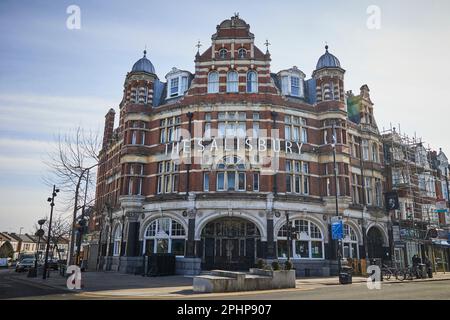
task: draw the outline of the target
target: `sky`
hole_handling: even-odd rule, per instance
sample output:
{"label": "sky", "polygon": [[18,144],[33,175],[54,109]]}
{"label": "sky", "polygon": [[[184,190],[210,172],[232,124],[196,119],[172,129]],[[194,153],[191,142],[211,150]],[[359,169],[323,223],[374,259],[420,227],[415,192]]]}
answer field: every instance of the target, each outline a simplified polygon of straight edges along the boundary
{"label": "sky", "polygon": [[[117,110],[122,93],[125,76],[145,48],[159,78],[163,80],[172,67],[193,71],[197,40],[202,42],[202,51],[207,49],[217,25],[237,12],[250,25],[257,46],[263,50],[265,40],[269,39],[273,73],[296,65],[310,77],[327,41],[331,53],[337,56],[346,72],[345,87],[357,94],[364,83],[369,86],[379,130],[400,126],[402,132],[423,138],[426,144],[450,154],[450,144],[446,131],[450,117],[448,93],[450,72],[450,2],[446,0],[410,1],[359,0],[331,1],[200,0],[166,1],[82,1],[78,0],[64,1],[16,1],[0,0],[0,231],[30,232],[37,219],[48,215],[49,207],[46,201],[52,190],[42,181],[48,170],[44,164],[58,134],[63,134],[79,126],[102,133],[104,116],[111,106]],[[80,7],[80,29],[69,29],[66,22],[72,14],[66,10],[71,4]],[[373,28],[375,22],[379,22],[379,28]],[[379,12],[372,10],[374,4]]]}

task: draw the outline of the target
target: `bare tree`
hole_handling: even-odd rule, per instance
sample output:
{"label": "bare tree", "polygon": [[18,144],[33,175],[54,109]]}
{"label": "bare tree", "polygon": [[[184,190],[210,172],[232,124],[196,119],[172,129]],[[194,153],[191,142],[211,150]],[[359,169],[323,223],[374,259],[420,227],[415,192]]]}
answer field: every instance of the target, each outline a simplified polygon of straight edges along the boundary
{"label": "bare tree", "polygon": [[81,209],[83,209],[94,201],[95,189],[95,169],[99,161],[98,154],[101,144],[98,134],[90,132],[86,134],[81,127],[77,127],[75,130],[57,137],[55,149],[49,153],[46,163],[50,170],[49,176],[44,177],[44,181],[50,186],[56,184],[61,191],[62,195],[61,201],[65,204],[63,211],[72,211],[71,235],[70,239],[69,260],[69,264],[73,264],[74,240],[75,239],[77,212]]}
{"label": "bare tree", "polygon": [[[69,218],[63,216],[63,214],[59,214],[57,217],[53,218],[52,224],[50,241],[52,244],[52,249],[53,253],[52,255],[54,258],[54,254],[55,248],[58,255],[59,260],[62,260],[61,254],[58,248],[58,244],[62,244],[67,241],[71,235],[71,223]],[[42,227],[42,228],[47,235],[49,223],[48,216],[45,222]],[[34,226],[35,232],[41,227],[36,223]],[[41,241],[45,241],[42,238]]]}

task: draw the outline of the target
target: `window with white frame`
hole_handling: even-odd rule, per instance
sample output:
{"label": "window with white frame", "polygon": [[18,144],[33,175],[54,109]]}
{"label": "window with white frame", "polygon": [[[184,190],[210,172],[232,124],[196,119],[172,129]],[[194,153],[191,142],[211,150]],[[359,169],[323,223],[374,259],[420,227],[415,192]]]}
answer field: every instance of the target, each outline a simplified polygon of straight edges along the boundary
{"label": "window with white frame", "polygon": [[158,253],[171,253],[177,256],[184,256],[185,252],[185,247],[186,233],[182,224],[171,218],[160,218],[151,222],[146,229],[144,236],[144,244],[143,253],[147,255]]}
{"label": "window with white frame", "polygon": [[203,190],[206,192],[210,191],[209,190],[209,172],[204,172],[203,177]]}
{"label": "window with white frame", "polygon": [[211,137],[211,113],[205,113],[205,121],[204,134],[204,138],[206,139],[210,139]]}
{"label": "window with white frame", "polygon": [[246,133],[246,112],[236,112],[218,112],[218,136],[222,138],[225,137],[245,137]]}
{"label": "window with white frame", "polygon": [[237,72],[235,71],[229,71],[227,75],[227,92],[232,92],[230,93],[238,92],[238,82],[239,77]]}
{"label": "window with white frame", "polygon": [[161,119],[160,122],[160,143],[162,144],[177,141],[180,139],[181,121],[181,117],[179,116],[168,117],[170,118]]}
{"label": "window with white frame", "polygon": [[285,140],[288,141],[307,143],[308,141],[308,132],[306,127],[306,119],[300,117],[289,115],[285,115]]}
{"label": "window with white frame", "polygon": [[319,227],[314,223],[308,220],[292,220],[290,222],[292,231],[298,233],[299,240],[292,240],[288,245],[287,238],[287,231],[286,224],[279,229],[277,240],[277,254],[279,258],[287,258],[288,246],[289,244],[292,257],[296,259],[324,259],[324,243],[323,235]]}
{"label": "window with white frame", "polygon": [[297,73],[293,73],[295,74],[283,75],[280,77],[281,83],[281,91],[283,95],[285,95],[297,97],[303,97],[304,95],[303,84],[303,80]]}
{"label": "window with white frame", "polygon": [[344,237],[342,241],[342,247],[343,257],[346,258],[358,259],[359,258],[359,254],[358,241],[356,233],[353,228],[349,225],[345,223],[344,226]]}
{"label": "window with white frame", "polygon": [[372,161],[377,163],[379,162],[378,145],[376,143],[372,143],[372,149],[371,147],[372,151],[371,149],[372,157]]}
{"label": "window with white frame", "polygon": [[130,124],[131,144],[136,145],[143,145],[145,144],[146,132],[146,123],[142,121],[131,121]]}
{"label": "window with white frame", "polygon": [[113,255],[115,256],[119,256],[120,254],[122,238],[122,228],[121,224],[117,224],[114,230],[115,230],[113,234]]}
{"label": "window with white frame", "polygon": [[213,71],[208,74],[208,93],[218,93],[219,91],[219,76],[218,72]]}
{"label": "window with white frame", "polygon": [[142,193],[143,173],[144,175],[143,168],[143,164],[129,164],[129,170],[128,175],[129,173],[128,182],[128,195],[141,195]]}
{"label": "window with white frame", "polygon": [[226,59],[227,57],[227,53],[229,52],[225,49],[223,48],[219,50],[219,57],[222,59]]}
{"label": "window with white frame", "polygon": [[285,159],[286,184],[286,192],[289,193],[305,194],[305,195],[309,194],[309,182],[310,178],[309,173],[309,163],[304,161]]}
{"label": "window with white frame", "polygon": [[249,71],[247,74],[247,92],[250,93],[254,93],[258,92],[258,86],[257,73],[254,71]]}
{"label": "window with white frame", "polygon": [[369,159],[369,144],[368,140],[364,139],[362,141],[362,150],[363,160],[368,161]]}
{"label": "window with white frame", "polygon": [[178,77],[170,79],[170,97],[177,96],[179,92],[179,78]]}
{"label": "window with white frame", "polygon": [[259,181],[260,177],[259,173],[253,173],[253,191],[257,192],[258,190],[259,192],[259,186],[260,182]]}
{"label": "window with white frame", "polygon": [[179,165],[174,162],[175,161],[162,161],[158,163],[157,189],[157,194],[170,193],[177,193],[178,187]]}
{"label": "window with white frame", "polygon": [[372,178],[370,177],[366,177],[364,178],[365,184],[365,188],[366,204],[368,205],[372,205],[372,191],[373,193],[372,184]]}
{"label": "window with white frame", "polygon": [[382,183],[380,178],[375,178],[375,205],[379,207],[382,207],[383,203],[382,202]]}
{"label": "window with white frame", "polygon": [[295,96],[299,96],[300,94],[300,78],[296,76],[291,76],[291,95]]}
{"label": "window with white frame", "polygon": [[246,49],[242,48],[238,49],[238,58],[242,59],[246,58],[247,53]]}
{"label": "window with white frame", "polygon": [[216,191],[246,191],[246,177],[245,166],[241,158],[234,156],[227,156],[217,165],[216,182]]}
{"label": "window with white frame", "polygon": [[353,203],[358,204],[360,204],[362,200],[360,197],[362,188],[362,185],[358,182],[360,181],[360,177],[355,173],[352,173],[351,177],[352,177],[351,181],[352,187],[351,185],[352,191],[352,199]]}

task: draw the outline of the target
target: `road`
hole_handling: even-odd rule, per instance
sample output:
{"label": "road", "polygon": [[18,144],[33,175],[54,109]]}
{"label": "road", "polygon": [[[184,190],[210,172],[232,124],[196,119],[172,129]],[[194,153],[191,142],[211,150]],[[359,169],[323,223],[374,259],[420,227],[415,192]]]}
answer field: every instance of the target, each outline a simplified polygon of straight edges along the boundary
{"label": "road", "polygon": [[[72,292],[62,289],[30,283],[25,277],[14,277],[15,273],[10,270],[0,270],[0,299],[36,299],[40,300],[67,299],[163,299],[175,298],[180,299],[203,299],[226,300],[230,299],[243,300],[300,300],[353,299],[360,300],[403,299],[408,300],[421,299],[438,300],[443,299],[450,300],[450,279],[437,281],[406,281],[402,283],[383,283],[380,290],[369,290],[365,283],[355,283],[351,285],[327,285],[314,283],[302,285],[295,289],[254,292],[239,292],[220,294],[209,294],[205,295],[193,294],[191,290],[182,296],[152,296],[127,294],[118,296],[93,296],[85,291]],[[118,289],[121,291],[126,289]]]}
{"label": "road", "polygon": [[9,270],[0,270],[0,299],[28,298],[37,297],[43,297],[51,295],[56,295],[62,298],[70,297],[71,293],[65,290],[61,290],[49,287],[40,286],[30,283],[26,281],[18,280],[11,277],[14,273]]}
{"label": "road", "polygon": [[422,299],[427,300],[450,300],[450,280],[445,280],[441,281],[411,282],[383,284],[380,290],[369,290],[365,283],[357,283],[350,285],[331,285],[317,287],[312,285],[295,290],[285,291],[273,291],[257,295],[253,294],[226,296],[221,296],[220,299],[237,299],[250,300],[254,299],[261,300],[334,300],[408,300]]}

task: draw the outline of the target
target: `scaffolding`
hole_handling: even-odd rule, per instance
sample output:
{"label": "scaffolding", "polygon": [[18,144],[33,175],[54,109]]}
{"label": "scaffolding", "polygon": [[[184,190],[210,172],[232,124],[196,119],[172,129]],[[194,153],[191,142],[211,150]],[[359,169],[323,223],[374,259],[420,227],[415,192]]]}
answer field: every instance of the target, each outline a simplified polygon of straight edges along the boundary
{"label": "scaffolding", "polygon": [[[386,170],[388,186],[392,191],[396,191],[400,200],[400,210],[396,211],[391,220],[399,226],[400,236],[400,240],[415,243],[417,254],[421,252],[421,245],[426,243],[427,238],[427,234],[432,224],[432,216],[436,202],[435,171],[431,165],[430,156],[430,148],[425,148],[424,143],[421,138],[414,137],[410,137],[391,127],[389,130],[383,130],[382,135],[384,146]],[[410,255],[405,259],[410,260]],[[405,249],[409,251],[407,244]]]}

